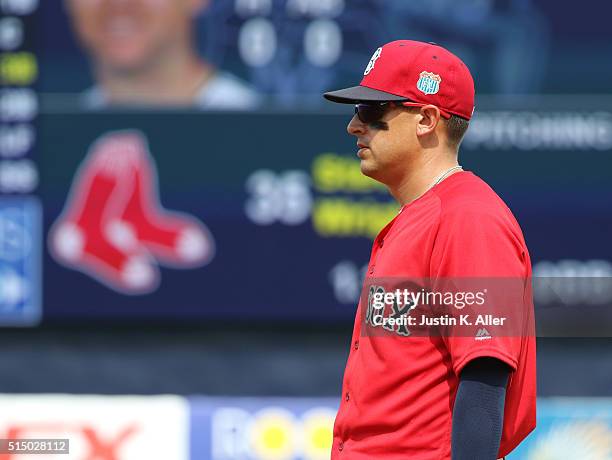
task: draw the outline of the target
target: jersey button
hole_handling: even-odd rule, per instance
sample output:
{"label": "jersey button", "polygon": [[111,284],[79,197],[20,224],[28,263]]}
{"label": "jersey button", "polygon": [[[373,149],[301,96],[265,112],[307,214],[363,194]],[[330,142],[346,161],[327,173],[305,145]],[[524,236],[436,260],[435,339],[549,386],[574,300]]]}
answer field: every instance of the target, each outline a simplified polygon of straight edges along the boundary
{"label": "jersey button", "polygon": [[349,392],[347,392],[345,396],[345,400],[348,402],[350,398]]}
{"label": "jersey button", "polygon": [[356,340],[354,343],[354,349],[357,350],[358,350],[359,346],[359,340]]}
{"label": "jersey button", "polygon": [[338,446],[338,448],[341,452],[342,451],[344,447],[344,443],[341,441]]}

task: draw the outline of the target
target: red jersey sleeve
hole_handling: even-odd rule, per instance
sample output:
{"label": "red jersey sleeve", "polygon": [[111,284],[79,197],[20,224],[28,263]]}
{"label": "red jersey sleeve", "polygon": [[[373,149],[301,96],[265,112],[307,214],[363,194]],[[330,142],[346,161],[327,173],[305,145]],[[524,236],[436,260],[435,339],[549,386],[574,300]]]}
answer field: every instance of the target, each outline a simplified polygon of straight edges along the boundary
{"label": "red jersey sleeve", "polygon": [[[526,308],[525,303],[526,298],[527,280],[530,275],[529,259],[520,229],[509,210],[502,203],[480,202],[463,202],[446,211],[442,209],[430,261],[430,279],[443,280],[466,291],[486,291],[487,301],[497,302],[492,309],[486,302],[481,309],[470,309],[469,319],[470,325],[451,328],[442,336],[450,357],[453,369],[457,376],[468,362],[479,357],[494,357],[508,364],[513,370],[517,369],[523,341]],[[488,318],[506,317],[506,323],[499,327],[487,323]],[[458,314],[468,311],[452,310]]]}

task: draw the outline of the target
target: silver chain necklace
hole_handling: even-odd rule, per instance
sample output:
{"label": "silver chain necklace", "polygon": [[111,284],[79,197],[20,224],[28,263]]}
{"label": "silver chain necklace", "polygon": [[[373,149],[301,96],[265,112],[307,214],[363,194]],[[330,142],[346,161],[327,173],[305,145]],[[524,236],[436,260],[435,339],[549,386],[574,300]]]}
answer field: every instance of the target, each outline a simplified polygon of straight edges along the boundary
{"label": "silver chain necklace", "polygon": [[[415,201],[427,193],[431,189],[437,185],[441,182],[452,172],[456,170],[459,171],[463,170],[462,165],[456,165],[441,173],[427,189],[421,194],[413,200],[411,202]],[[401,207],[399,212],[401,213],[404,208],[408,203]]]}
{"label": "silver chain necklace", "polygon": [[458,171],[463,170],[462,166],[461,165],[457,165],[457,166],[452,167],[440,174],[432,184],[433,185],[430,185],[426,191],[430,190],[432,188],[437,185],[441,182],[452,172],[456,170]]}

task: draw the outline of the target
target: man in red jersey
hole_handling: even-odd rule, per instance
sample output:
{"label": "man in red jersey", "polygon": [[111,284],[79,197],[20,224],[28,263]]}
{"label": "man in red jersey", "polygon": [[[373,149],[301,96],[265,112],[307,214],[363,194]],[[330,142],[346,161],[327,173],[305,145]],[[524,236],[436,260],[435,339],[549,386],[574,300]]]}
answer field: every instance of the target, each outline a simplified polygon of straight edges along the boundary
{"label": "man in red jersey", "polygon": [[[382,316],[370,308],[371,296],[359,302],[352,344],[345,372],[341,404],[335,422],[331,459],[494,460],[509,454],[535,427],[536,392],[533,305],[530,286],[531,264],[521,229],[506,205],[482,179],[458,166],[458,149],[474,109],[474,82],[468,69],[459,58],[436,44],[402,40],[389,43],[375,51],[358,86],[324,94],[332,102],[357,104],[347,131],[356,137],[362,173],[386,185],[402,207],[398,215],[376,236],[364,286],[374,279],[486,280],[490,290],[500,290],[498,280],[518,280],[517,302],[505,302],[500,313],[511,319],[520,317],[511,331],[500,328],[493,314],[454,333],[419,336],[411,326],[384,325],[387,334],[377,334]],[[464,308],[456,302],[450,309]]]}

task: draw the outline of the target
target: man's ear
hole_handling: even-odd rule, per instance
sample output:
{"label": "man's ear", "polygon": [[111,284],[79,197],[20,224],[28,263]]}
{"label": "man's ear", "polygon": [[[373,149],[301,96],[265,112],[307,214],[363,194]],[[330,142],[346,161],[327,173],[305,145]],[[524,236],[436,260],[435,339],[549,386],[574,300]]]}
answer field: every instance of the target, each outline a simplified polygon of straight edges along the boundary
{"label": "man's ear", "polygon": [[437,106],[431,105],[426,105],[422,107],[421,106],[418,117],[417,130],[417,136],[422,136],[434,132],[437,126],[440,121],[440,112]]}

